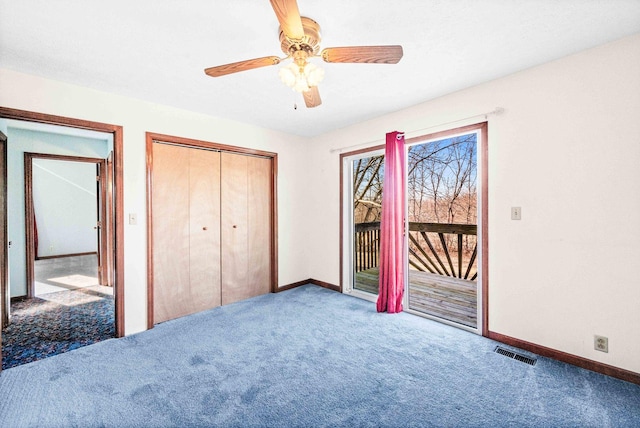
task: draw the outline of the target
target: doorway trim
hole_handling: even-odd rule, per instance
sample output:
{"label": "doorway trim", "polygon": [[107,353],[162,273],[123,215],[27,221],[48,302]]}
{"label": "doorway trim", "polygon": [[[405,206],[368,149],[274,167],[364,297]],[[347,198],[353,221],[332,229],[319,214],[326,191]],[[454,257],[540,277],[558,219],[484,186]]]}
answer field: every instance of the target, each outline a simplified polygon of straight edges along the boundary
{"label": "doorway trim", "polygon": [[[113,184],[114,192],[114,240],[115,252],[114,266],[115,323],[116,337],[123,337],[125,333],[124,328],[124,249],[123,170],[123,126],[115,125],[41,113],[4,107],[0,107],[0,118],[56,125],[108,133],[113,134],[114,170]],[[7,239],[0,236],[0,260],[7,251]],[[2,288],[9,288],[6,282]],[[2,292],[8,293],[7,289]]]}
{"label": "doorway trim", "polygon": [[[35,238],[33,221],[34,217],[33,184],[33,160],[38,159],[57,160],[62,161],[79,162],[99,165],[100,173],[99,183],[100,187],[100,202],[98,206],[100,222],[106,224],[108,218],[105,207],[106,206],[105,159],[74,156],[24,152],[25,207],[26,255],[26,267],[27,297],[31,298],[35,297],[35,284],[34,263],[37,257],[35,250]],[[106,233],[107,228],[98,225],[101,229],[99,234],[100,238],[97,243],[98,265],[98,276],[100,285],[104,285],[105,271],[114,269],[103,262],[105,258],[109,264],[109,259],[104,249],[109,238]],[[102,264],[100,259],[102,257]]]}

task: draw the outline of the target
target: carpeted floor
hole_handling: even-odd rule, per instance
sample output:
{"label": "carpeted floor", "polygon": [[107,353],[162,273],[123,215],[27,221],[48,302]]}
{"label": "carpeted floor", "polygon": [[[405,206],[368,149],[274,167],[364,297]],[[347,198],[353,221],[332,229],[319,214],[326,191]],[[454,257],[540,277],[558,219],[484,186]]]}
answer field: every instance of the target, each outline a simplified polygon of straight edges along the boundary
{"label": "carpeted floor", "polygon": [[75,290],[47,293],[35,298],[12,303],[12,322],[2,333],[2,368],[6,369],[48,357],[114,337],[114,300],[107,287],[95,286]]}
{"label": "carpeted floor", "polygon": [[640,386],[540,357],[534,367],[493,352],[497,342],[425,319],[405,314],[377,314],[375,304],[310,285],[279,293],[265,295],[157,325],[155,329],[120,339],[111,339],[50,358],[3,371],[0,380],[0,427],[250,427],[254,426],[275,427],[416,427],[420,426],[479,427],[640,427]]}

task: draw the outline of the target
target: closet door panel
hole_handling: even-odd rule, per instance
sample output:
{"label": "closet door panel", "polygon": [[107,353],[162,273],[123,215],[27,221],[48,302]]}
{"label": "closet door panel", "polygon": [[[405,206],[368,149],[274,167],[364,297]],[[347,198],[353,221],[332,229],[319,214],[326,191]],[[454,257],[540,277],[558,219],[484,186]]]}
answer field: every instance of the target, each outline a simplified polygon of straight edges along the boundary
{"label": "closet door panel", "polygon": [[222,212],[221,230],[222,244],[221,248],[222,284],[222,305],[227,304],[250,297],[246,287],[248,280],[248,255],[247,251],[248,233],[248,212],[251,208],[248,196],[247,163],[248,157],[227,153],[221,153],[221,194]]}
{"label": "closet door panel", "polygon": [[271,286],[271,211],[272,194],[271,187],[271,160],[265,158],[249,157],[247,163],[248,171],[248,195],[250,203],[250,208],[248,212],[248,269],[249,275],[247,287],[247,292],[250,296],[254,296],[269,293]]}
{"label": "closet door panel", "polygon": [[189,313],[190,297],[182,291],[190,288],[189,235],[189,153],[188,149],[170,145],[153,143],[152,193],[153,239],[154,321],[157,323],[178,317]]}
{"label": "closet door panel", "polygon": [[206,150],[190,149],[190,189],[189,193],[190,229],[190,287],[191,309],[193,313],[221,305],[220,272],[220,153]]}

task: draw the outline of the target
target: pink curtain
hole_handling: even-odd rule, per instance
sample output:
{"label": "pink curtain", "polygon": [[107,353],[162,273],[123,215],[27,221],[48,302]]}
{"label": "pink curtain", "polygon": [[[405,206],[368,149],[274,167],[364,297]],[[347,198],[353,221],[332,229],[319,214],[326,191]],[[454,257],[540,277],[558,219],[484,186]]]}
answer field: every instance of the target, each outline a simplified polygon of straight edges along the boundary
{"label": "pink curtain", "polygon": [[396,131],[386,134],[386,142],[384,168],[384,175],[382,199],[379,289],[377,304],[377,312],[397,313],[403,310],[402,304],[404,289],[404,226],[405,204],[405,172],[406,168],[404,142],[404,134]]}

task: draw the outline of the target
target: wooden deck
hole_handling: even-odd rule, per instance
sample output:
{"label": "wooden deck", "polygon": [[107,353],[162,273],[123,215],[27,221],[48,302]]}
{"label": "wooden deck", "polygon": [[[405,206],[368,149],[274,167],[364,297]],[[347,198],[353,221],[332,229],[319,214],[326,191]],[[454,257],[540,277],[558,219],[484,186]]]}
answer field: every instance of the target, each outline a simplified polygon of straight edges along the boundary
{"label": "wooden deck", "polygon": [[[414,270],[409,270],[409,309],[414,310],[474,328],[477,328],[477,300],[476,281],[472,281]],[[374,294],[378,293],[379,268],[372,268],[356,273],[355,289]]]}

